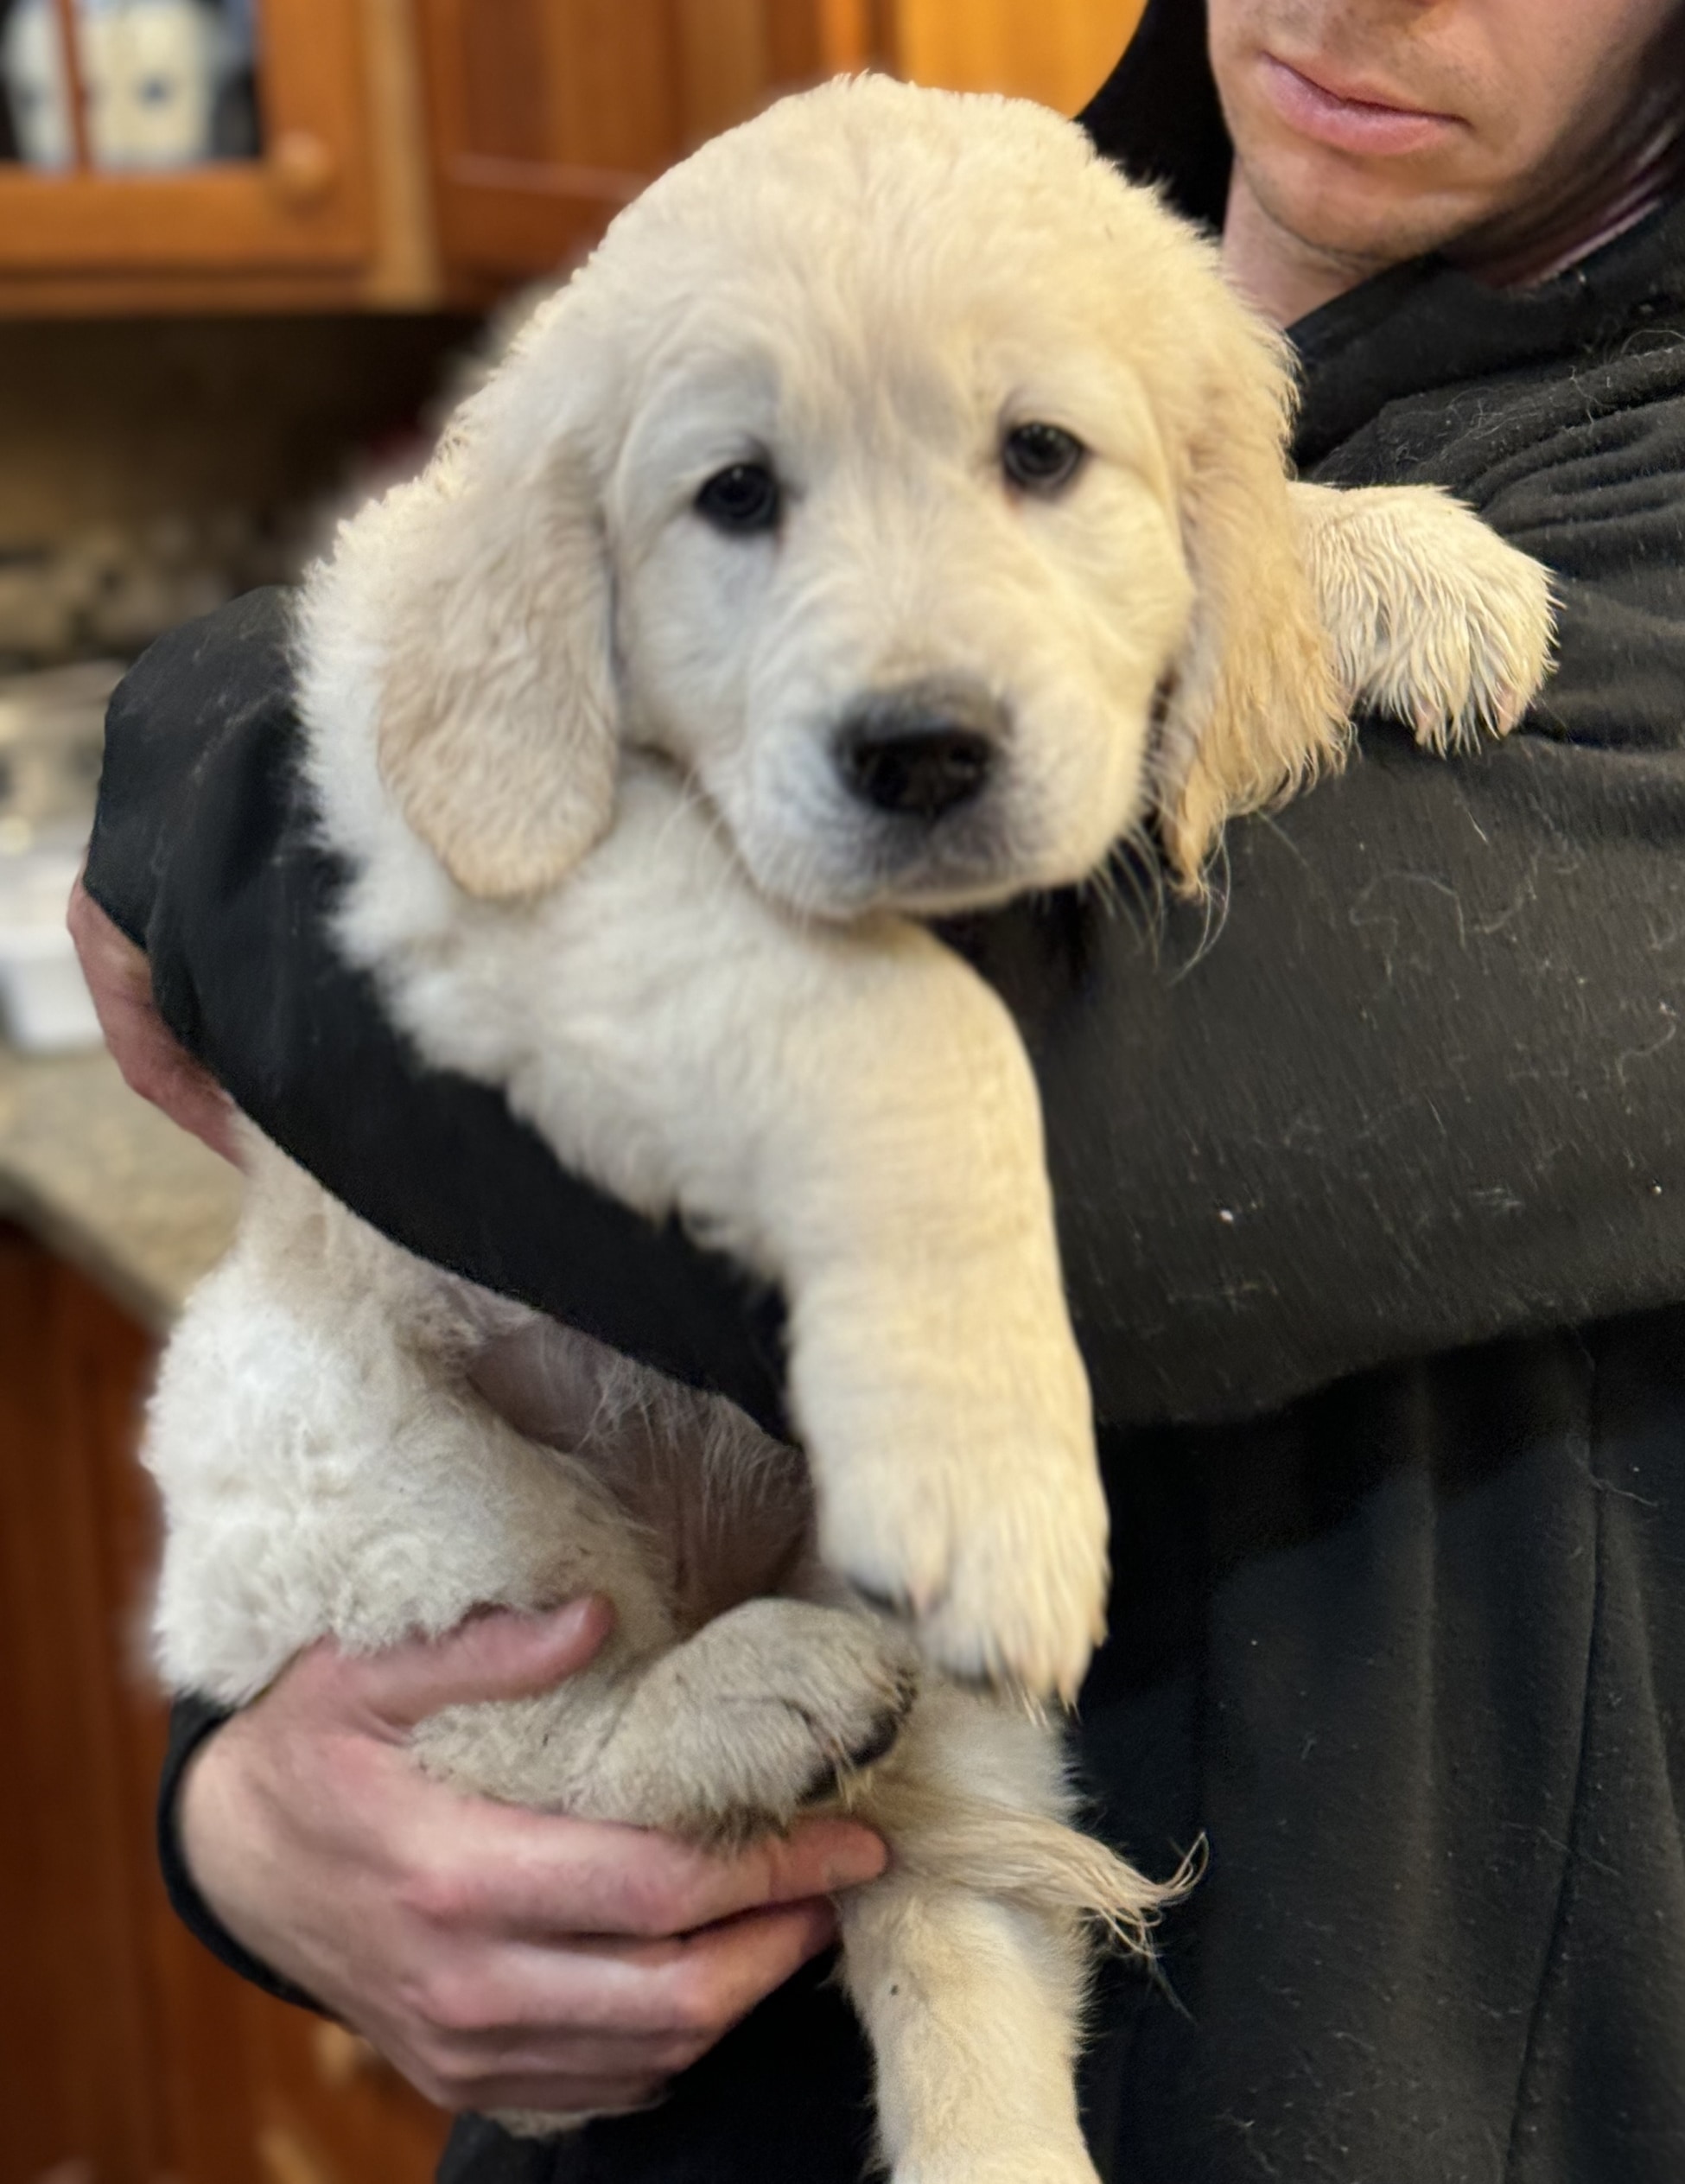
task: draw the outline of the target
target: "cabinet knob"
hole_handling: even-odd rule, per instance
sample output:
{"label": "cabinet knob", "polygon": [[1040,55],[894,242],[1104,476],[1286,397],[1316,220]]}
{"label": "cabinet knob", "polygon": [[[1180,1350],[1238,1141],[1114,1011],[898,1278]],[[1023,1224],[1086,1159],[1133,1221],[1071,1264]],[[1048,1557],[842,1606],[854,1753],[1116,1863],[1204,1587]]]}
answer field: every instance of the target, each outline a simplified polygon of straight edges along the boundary
{"label": "cabinet knob", "polygon": [[308,210],[318,204],[332,191],[339,167],[332,148],[319,137],[307,131],[285,131],[271,146],[267,164],[273,188],[284,205],[295,210]]}
{"label": "cabinet knob", "polygon": [[371,2043],[338,2023],[324,2020],[312,2028],[311,2042],[316,2068],[321,2082],[331,2090],[339,2091],[380,2069],[380,2058]]}
{"label": "cabinet knob", "polygon": [[261,2130],[256,2144],[264,2184],[337,2184],[337,2179],[323,2164],[317,2154],[283,2125],[272,2124]]}

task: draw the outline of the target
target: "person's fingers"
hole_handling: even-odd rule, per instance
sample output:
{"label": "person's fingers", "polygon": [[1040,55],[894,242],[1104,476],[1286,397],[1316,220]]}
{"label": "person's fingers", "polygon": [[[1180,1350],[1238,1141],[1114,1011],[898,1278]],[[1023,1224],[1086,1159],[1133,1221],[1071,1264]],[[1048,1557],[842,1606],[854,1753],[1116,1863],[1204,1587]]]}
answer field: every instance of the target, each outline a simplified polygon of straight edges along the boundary
{"label": "person's fingers", "polygon": [[404,1747],[410,1726],[448,1705],[544,1691],[590,1659],[613,1621],[610,1603],[590,1595],[540,1617],[499,1612],[474,1618],[438,1641],[411,1641],[378,1654],[354,1658],[322,1645],[299,1657],[271,1693],[222,1733],[232,1749],[245,1730],[268,1750],[277,1733],[258,1733],[277,1707],[295,1722],[351,1732],[336,1764],[353,1807],[386,1812],[385,1839],[408,1899],[435,1929],[564,1940],[581,1932],[650,1939],[693,1931],[756,1907],[823,1896],[877,1877],[887,1858],[881,1839],[855,1822],[817,1818],[727,1856],[660,1832],[543,1814],[462,1793],[413,1772]]}
{"label": "person's fingers", "polygon": [[102,1016],[100,1028],[129,1086],[232,1165],[241,1166],[240,1149],[235,1127],[236,1108],[222,1087],[172,1039],[160,1019],[149,1009],[138,1016],[132,1038],[114,1037],[111,1021]]}
{"label": "person's fingers", "polygon": [[827,1901],[817,1900],[752,1912],[699,1933],[657,1942],[571,1941],[564,1950],[515,1943],[489,1957],[438,1958],[411,1996],[411,2005],[437,2067],[516,2069],[529,2073],[564,2066],[597,2074],[668,2075],[688,2066],[760,2002],[837,1939],[836,1914]]}
{"label": "person's fingers", "polygon": [[[651,1939],[691,1933],[748,1911],[823,1896],[874,1880],[884,1871],[889,1856],[881,1837],[857,1822],[823,1817],[802,1823],[785,1837],[767,1836],[731,1856],[722,1856],[663,1834],[644,1835],[645,1856],[632,1859],[619,1843],[604,1842],[605,1862],[593,1873],[594,1888],[580,1892],[595,1902],[601,1921],[589,1929],[606,1933]],[[595,1846],[582,1839],[575,1854],[582,1865],[592,1858]]]}
{"label": "person's fingers", "polygon": [[410,1843],[418,1899],[435,1922],[443,1927],[496,1932],[508,1938],[569,1943],[579,1935],[654,1941],[693,1932],[748,1910],[825,1896],[878,1877],[888,1858],[881,1838],[857,1823],[828,1818],[803,1822],[785,1837],[769,1837],[728,1856],[664,1833],[571,1818],[563,1827],[547,1817],[483,1801],[432,1807]]}
{"label": "person's fingers", "polygon": [[532,2077],[563,2072],[595,2078],[636,2078],[651,2081],[673,2075],[705,2051],[705,2044],[690,2037],[684,2041],[671,2034],[620,2034],[611,2030],[600,2034],[567,2026],[498,2026],[451,2034],[448,2055],[440,2059],[463,2073],[502,2073]]}
{"label": "person's fingers", "polygon": [[705,2049],[811,1958],[834,1945],[839,1930],[834,1906],[822,1897],[758,1908],[698,1931],[657,1941],[575,1940],[569,1977],[580,1977],[582,1990],[574,2002],[574,2024],[583,2031],[595,2028],[666,2043],[659,2053],[670,2072]]}
{"label": "person's fingers", "polygon": [[436,1640],[414,1640],[365,1658],[340,1655],[330,1647],[318,1647],[309,1658],[308,1683],[331,1679],[347,1704],[376,1733],[396,1741],[426,1717],[456,1704],[518,1698],[546,1691],[589,1663],[613,1627],[614,1607],[605,1597],[592,1594],[538,1615],[500,1610],[477,1614]]}
{"label": "person's fingers", "polygon": [[231,1162],[239,1163],[232,1104],[215,1079],[175,1041],[156,1010],[147,958],[89,897],[79,872],[67,907],[66,920],[106,1044],[130,1087]]}
{"label": "person's fingers", "polygon": [[96,984],[105,990],[141,989],[151,992],[146,955],[97,905],[85,887],[86,858],[74,880],[66,908],[66,924],[91,987]]}

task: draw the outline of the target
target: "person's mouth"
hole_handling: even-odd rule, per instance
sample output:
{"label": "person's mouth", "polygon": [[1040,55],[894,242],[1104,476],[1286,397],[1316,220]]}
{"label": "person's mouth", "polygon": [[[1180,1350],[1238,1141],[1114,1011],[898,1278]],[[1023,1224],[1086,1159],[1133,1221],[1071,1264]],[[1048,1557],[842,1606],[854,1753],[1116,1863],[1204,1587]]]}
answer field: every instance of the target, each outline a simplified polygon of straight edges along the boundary
{"label": "person's mouth", "polygon": [[1338,150],[1367,156],[1396,156],[1432,149],[1461,126],[1456,117],[1414,106],[1365,85],[1336,82],[1264,53],[1260,57],[1263,90],[1282,120],[1295,132]]}

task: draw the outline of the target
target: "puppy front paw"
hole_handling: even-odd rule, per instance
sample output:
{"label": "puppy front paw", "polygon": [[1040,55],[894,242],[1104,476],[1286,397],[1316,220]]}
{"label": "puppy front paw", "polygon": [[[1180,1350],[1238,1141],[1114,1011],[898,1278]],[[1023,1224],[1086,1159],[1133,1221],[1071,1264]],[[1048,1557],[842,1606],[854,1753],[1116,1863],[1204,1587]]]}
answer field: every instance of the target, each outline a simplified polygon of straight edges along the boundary
{"label": "puppy front paw", "polygon": [[[807,1441],[818,1496],[819,1550],[827,1565],[872,1599],[910,1620],[925,1656],[957,1678],[1014,1688],[1033,1697],[1073,1701],[1103,1629],[1108,1583],[1108,1513],[1095,1452],[1087,1384],[1062,1308],[1033,1331],[997,1325],[978,1341],[880,1349],[865,1372],[818,1314],[815,1339],[792,1343],[791,1386],[798,1418],[817,1422]],[[906,1327],[892,1315],[881,1322],[893,1335]]]}
{"label": "puppy front paw", "polygon": [[1550,571],[1502,538],[1470,510],[1434,487],[1376,487],[1342,493],[1300,485],[1294,489],[1307,565],[1329,636],[1338,684],[1352,709],[1373,708],[1406,722],[1424,746],[1441,754],[1471,742],[1482,733],[1503,736],[1518,723],[1549,673],[1555,628]]}
{"label": "puppy front paw", "polygon": [[1555,614],[1548,570],[1503,539],[1459,505],[1447,503],[1429,518],[1424,557],[1433,567],[1400,619],[1400,646],[1381,702],[1413,727],[1419,742],[1440,755],[1470,743],[1483,733],[1502,737],[1518,724],[1542,686],[1551,667]]}

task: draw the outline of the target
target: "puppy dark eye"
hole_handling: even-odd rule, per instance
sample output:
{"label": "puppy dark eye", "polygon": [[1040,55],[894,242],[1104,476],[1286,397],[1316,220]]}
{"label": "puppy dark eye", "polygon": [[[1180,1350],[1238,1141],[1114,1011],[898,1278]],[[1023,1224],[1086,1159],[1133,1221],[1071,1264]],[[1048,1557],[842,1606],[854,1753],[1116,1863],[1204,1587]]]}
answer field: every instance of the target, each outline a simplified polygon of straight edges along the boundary
{"label": "puppy dark eye", "polygon": [[783,500],[778,479],[769,467],[758,462],[732,464],[707,480],[697,493],[695,504],[697,512],[715,528],[729,533],[763,532],[777,526]]}
{"label": "puppy dark eye", "polygon": [[1088,451],[1081,442],[1064,429],[1044,423],[1028,423],[1013,429],[1005,437],[1001,451],[1002,466],[1009,481],[1024,491],[1046,495],[1058,491],[1072,479]]}

